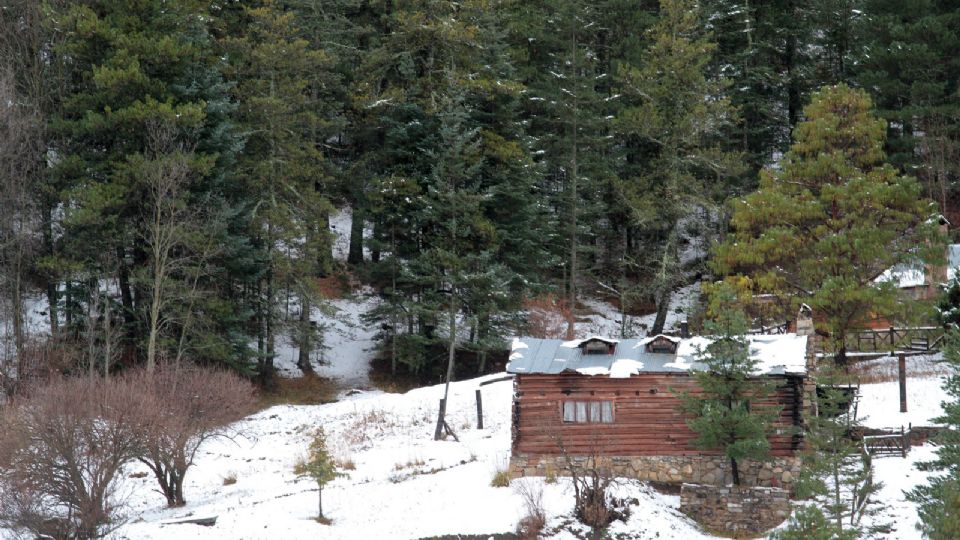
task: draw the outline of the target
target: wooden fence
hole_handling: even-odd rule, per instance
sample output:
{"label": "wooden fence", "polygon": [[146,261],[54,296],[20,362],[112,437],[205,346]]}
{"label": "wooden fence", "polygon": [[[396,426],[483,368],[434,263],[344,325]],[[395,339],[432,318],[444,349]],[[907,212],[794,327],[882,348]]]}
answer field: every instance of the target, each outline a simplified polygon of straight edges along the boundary
{"label": "wooden fence", "polygon": [[894,432],[878,435],[867,435],[863,436],[863,448],[865,452],[872,456],[892,456],[899,455],[905,458],[910,448],[911,430],[905,430],[902,426],[899,433]]}
{"label": "wooden fence", "polygon": [[884,329],[867,329],[858,331],[848,335],[847,344],[848,350],[860,352],[886,352],[902,350],[924,352],[936,351],[940,349],[944,336],[944,331],[942,327],[929,326],[927,327],[916,327],[900,328],[892,327]]}

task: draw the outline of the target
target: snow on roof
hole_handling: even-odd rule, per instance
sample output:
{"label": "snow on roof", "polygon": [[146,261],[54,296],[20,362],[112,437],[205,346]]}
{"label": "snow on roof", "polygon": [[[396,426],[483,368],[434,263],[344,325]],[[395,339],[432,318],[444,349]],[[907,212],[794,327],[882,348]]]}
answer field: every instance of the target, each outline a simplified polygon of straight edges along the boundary
{"label": "snow on roof", "polygon": [[[926,267],[919,261],[897,264],[886,270],[873,281],[877,284],[891,282],[899,288],[921,287],[928,284],[926,278]],[[946,251],[947,279],[951,280],[957,275],[957,271],[960,266],[960,244],[949,244]]]}
{"label": "snow on roof", "polygon": [[[696,359],[699,351],[703,350],[712,342],[710,337],[696,336],[689,338],[670,338],[678,343],[677,354],[657,353],[648,353],[642,345],[654,338],[617,340],[595,337],[567,342],[556,339],[521,338],[515,340],[506,370],[511,373],[531,373],[554,374],[569,370],[588,375],[604,375],[616,378],[644,372],[648,373],[679,372],[705,368]],[[749,344],[751,357],[757,362],[757,374],[783,375],[794,374],[802,375],[806,373],[806,353],[807,337],[794,334],[768,335],[756,334],[745,336]],[[586,354],[576,346],[591,339],[596,339],[616,345],[613,354]]]}
{"label": "snow on roof", "polygon": [[664,334],[657,334],[657,335],[644,338],[640,340],[634,347],[639,347],[650,343],[659,338],[663,338],[668,340],[674,343],[680,343],[682,340],[682,338],[673,336],[669,336]]}
{"label": "snow on roof", "polygon": [[897,288],[906,288],[923,286],[926,282],[926,274],[925,269],[921,263],[901,263],[884,271],[881,275],[874,279],[874,283],[879,284],[889,282],[893,283]]}
{"label": "snow on roof", "polygon": [[567,341],[564,341],[560,346],[567,348],[576,348],[585,343],[591,341],[600,341],[604,342],[608,344],[615,344],[619,342],[619,340],[594,335],[586,338]]}

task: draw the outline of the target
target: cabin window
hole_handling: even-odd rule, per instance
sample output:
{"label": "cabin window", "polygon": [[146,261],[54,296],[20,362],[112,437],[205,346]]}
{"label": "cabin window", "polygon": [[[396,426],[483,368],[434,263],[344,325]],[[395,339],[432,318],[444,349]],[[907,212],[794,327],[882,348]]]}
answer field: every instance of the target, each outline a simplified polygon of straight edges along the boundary
{"label": "cabin window", "polygon": [[650,353],[669,354],[676,354],[678,344],[674,341],[661,336],[658,336],[646,345],[646,351]]}
{"label": "cabin window", "polygon": [[562,410],[564,423],[613,423],[613,401],[564,401]]}
{"label": "cabin window", "polygon": [[583,346],[583,352],[588,355],[597,354],[613,354],[613,346],[602,341],[594,341],[586,342]]}

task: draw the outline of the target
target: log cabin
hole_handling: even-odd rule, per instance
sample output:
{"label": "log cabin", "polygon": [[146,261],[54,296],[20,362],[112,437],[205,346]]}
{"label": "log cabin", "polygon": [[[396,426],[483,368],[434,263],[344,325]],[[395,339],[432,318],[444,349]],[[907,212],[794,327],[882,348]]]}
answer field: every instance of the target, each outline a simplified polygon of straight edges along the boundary
{"label": "log cabin", "polygon": [[[691,443],[695,435],[687,426],[677,393],[699,391],[690,371],[703,367],[695,361],[697,351],[710,343],[707,337],[680,338],[660,335],[642,339],[617,340],[598,336],[577,340],[518,338],[513,341],[507,372],[514,374],[511,471],[515,476],[561,474],[572,459],[601,458],[622,474],[646,480],[674,483],[722,483],[729,480],[729,465],[717,450],[700,450]],[[807,335],[747,335],[752,356],[758,361],[758,376],[776,379],[776,392],[765,402],[750,406],[780,406],[779,418],[770,437],[771,459],[765,462],[741,464],[741,474],[748,484],[789,487],[799,472],[799,451],[804,447],[801,429],[804,408],[809,406]]]}

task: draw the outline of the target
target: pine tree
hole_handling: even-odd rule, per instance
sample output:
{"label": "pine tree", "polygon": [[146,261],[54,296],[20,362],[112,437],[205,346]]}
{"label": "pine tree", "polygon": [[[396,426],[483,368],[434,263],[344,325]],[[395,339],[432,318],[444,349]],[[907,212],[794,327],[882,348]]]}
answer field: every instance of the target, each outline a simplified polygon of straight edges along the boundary
{"label": "pine tree", "polygon": [[821,509],[812,505],[804,505],[797,508],[786,526],[773,532],[768,538],[775,540],[853,540],[857,537],[854,531],[838,529],[834,523],[828,520]]}
{"label": "pine tree", "polygon": [[873,479],[870,454],[863,451],[862,441],[853,440],[849,435],[862,427],[849,411],[851,403],[852,388],[850,377],[835,368],[823,367],[817,371],[818,390],[815,399],[816,416],[807,417],[806,448],[803,458],[804,466],[797,484],[798,495],[802,497],[812,497],[829,520],[831,528],[839,538],[857,538],[873,529],[863,527],[861,518],[878,512],[874,498],[883,485]]}
{"label": "pine tree", "polygon": [[330,482],[345,475],[339,471],[338,464],[329,453],[326,446],[326,438],[322,428],[317,428],[311,438],[306,456],[294,467],[295,474],[311,478],[316,482],[318,489],[318,512],[317,521],[327,521],[323,513],[322,502],[322,489]]}
{"label": "pine tree", "polygon": [[799,120],[802,101],[810,91],[814,60],[814,11],[808,2],[793,0],[777,0],[770,2],[743,0],[708,0],[703,3],[707,30],[718,45],[709,69],[712,77],[721,77],[730,82],[724,93],[739,113],[736,123],[729,130],[726,148],[744,153],[747,169],[740,182],[741,188],[752,188],[761,169],[774,161],[777,155],[785,153],[790,143],[791,130]]}
{"label": "pine tree", "polygon": [[[312,86],[321,72],[330,68],[329,59],[323,51],[311,49],[307,41],[299,37],[293,12],[285,12],[274,1],[257,8],[245,8],[241,17],[243,32],[223,42],[230,56],[230,76],[238,81],[234,93],[241,104],[235,117],[248,134],[238,169],[246,183],[245,190],[250,195],[250,235],[261,256],[253,298],[258,327],[258,373],[266,383],[272,378],[275,343],[285,322],[277,314],[281,289],[292,287],[299,299],[301,316],[309,314],[313,279],[329,265],[329,242],[323,218],[330,209],[325,193],[326,170],[320,147],[321,121],[330,113],[328,104],[316,101]],[[300,332],[298,339],[301,345],[310,345],[307,336]]]}
{"label": "pine tree", "polygon": [[960,177],[960,119],[960,96],[957,92],[957,81],[960,76],[960,11],[954,3],[932,0],[865,0],[865,15],[859,22],[863,38],[857,64],[854,68],[854,79],[861,86],[871,92],[880,116],[888,121],[886,148],[891,163],[907,174],[915,174],[924,186],[926,195],[939,203],[943,212],[954,211],[957,181]]}
{"label": "pine tree", "polygon": [[751,403],[768,398],[774,389],[773,384],[757,377],[757,360],[750,355],[749,344],[744,337],[748,327],[747,318],[737,306],[738,299],[732,289],[722,284],[711,292],[710,311],[711,320],[706,323],[706,330],[712,341],[704,348],[696,352],[696,362],[705,366],[692,373],[701,391],[696,394],[687,392],[683,396],[683,410],[694,417],[686,422],[697,436],[692,443],[701,449],[719,449],[730,461],[733,484],[740,485],[739,465],[745,459],[762,460],[768,458],[770,445],[766,435],[780,411],[774,407],[751,407]]}
{"label": "pine tree", "polygon": [[[182,188],[183,202],[204,207],[206,227],[226,248],[193,280],[180,272],[173,276],[178,285],[166,289],[168,296],[180,291],[200,289],[227,309],[216,310],[213,300],[191,301],[181,297],[168,305],[190,306],[192,319],[203,320],[218,331],[198,334],[196,326],[189,337],[195,358],[243,365],[244,340],[234,339],[243,310],[234,303],[227,268],[243,256],[232,222],[222,228],[219,221],[231,213],[234,197],[223,180],[239,144],[228,117],[231,110],[220,62],[208,32],[209,17],[206,16],[205,3],[186,1],[170,5],[160,1],[126,2],[53,3],[45,10],[46,24],[54,30],[51,49],[54,65],[63,65],[62,105],[50,123],[56,143],[50,150],[57,156],[52,173],[60,206],[68,210],[60,223],[51,223],[65,231],[56,251],[43,260],[44,267],[63,281],[63,302],[52,301],[51,313],[62,310],[64,322],[78,330],[102,280],[115,279],[120,293],[126,354],[133,358],[148,351],[146,321],[154,296],[147,293],[150,273],[137,270],[157,266],[141,240],[146,230],[148,187],[134,171],[136,163],[150,153],[151,126],[171,125],[173,145],[189,154],[190,181]],[[171,321],[174,317],[168,312],[159,316]],[[191,245],[183,245],[181,251],[198,249]],[[57,301],[56,288],[48,296]]]}
{"label": "pine tree", "polygon": [[685,240],[680,227],[681,221],[698,207],[709,204],[711,190],[722,191],[723,179],[738,169],[737,157],[720,150],[717,141],[723,127],[735,118],[726,98],[715,98],[722,94],[722,84],[706,79],[706,67],[715,46],[699,33],[699,16],[694,2],[686,0],[662,0],[660,20],[649,30],[650,42],[642,66],[625,66],[618,75],[618,81],[630,106],[623,109],[617,121],[617,129],[632,145],[630,158],[644,163],[634,176],[622,179],[620,186],[631,211],[631,217],[646,242],[645,249],[646,259],[640,263],[650,276],[650,288],[657,306],[657,315],[650,334],[662,333],[673,290],[683,283],[684,273],[680,258],[682,244]]}
{"label": "pine tree", "polygon": [[[451,306],[470,327],[470,341],[462,345],[479,351],[481,359],[504,330],[504,313],[518,308],[523,293],[545,264],[544,242],[535,225],[542,214],[535,197],[536,168],[532,166],[522,127],[513,119],[522,88],[513,81],[498,28],[499,14],[482,2],[448,3],[414,2],[390,13],[391,31],[368,57],[358,98],[377,123],[362,127],[379,135],[378,148],[359,165],[373,176],[365,193],[366,209],[375,211],[372,247],[376,260],[370,269],[384,302],[369,314],[368,320],[386,323],[382,337],[388,341],[392,365],[405,364],[412,372],[437,367],[429,348],[450,345],[436,330],[447,326]],[[474,256],[484,259],[484,264],[474,263]]]}
{"label": "pine tree", "polygon": [[938,302],[937,308],[938,322],[947,329],[960,329],[960,276],[955,275],[946,286],[944,291]]}
{"label": "pine tree", "polygon": [[717,249],[713,267],[722,274],[742,273],[750,278],[756,293],[770,293],[795,301],[795,310],[802,301],[813,308],[818,329],[829,334],[838,365],[846,362],[846,334],[872,316],[892,314],[896,304],[893,286],[874,284],[875,278],[892,265],[905,261],[932,261],[942,252],[933,223],[929,218],[934,209],[920,195],[920,187],[914,179],[898,175],[895,169],[884,162],[883,145],[884,122],[873,115],[867,93],[842,85],[821,90],[805,110],[806,120],[797,127],[794,145],[779,169],[764,171],[759,191],[733,203],[732,235]]}
{"label": "pine tree", "polygon": [[607,233],[606,227],[600,226],[605,195],[609,195],[616,167],[612,134],[612,111],[617,103],[611,87],[611,62],[605,61],[607,26],[601,23],[606,14],[603,5],[582,0],[558,0],[541,2],[518,2],[512,5],[510,35],[511,49],[519,64],[517,72],[519,80],[527,89],[522,109],[533,153],[544,172],[540,188],[553,214],[549,247],[563,273],[559,276],[569,308],[575,311],[580,289],[597,270],[597,239]]}
{"label": "pine tree", "polygon": [[928,484],[916,487],[907,494],[908,500],[918,504],[918,513],[921,520],[915,525],[925,536],[935,540],[944,540],[957,537],[960,532],[960,516],[956,513],[960,502],[960,420],[960,338],[955,328],[947,334],[943,355],[943,363],[952,370],[942,386],[949,398],[942,403],[944,415],[934,420],[937,424],[947,427],[937,436],[936,459],[917,465],[921,470],[941,473],[930,476]]}

